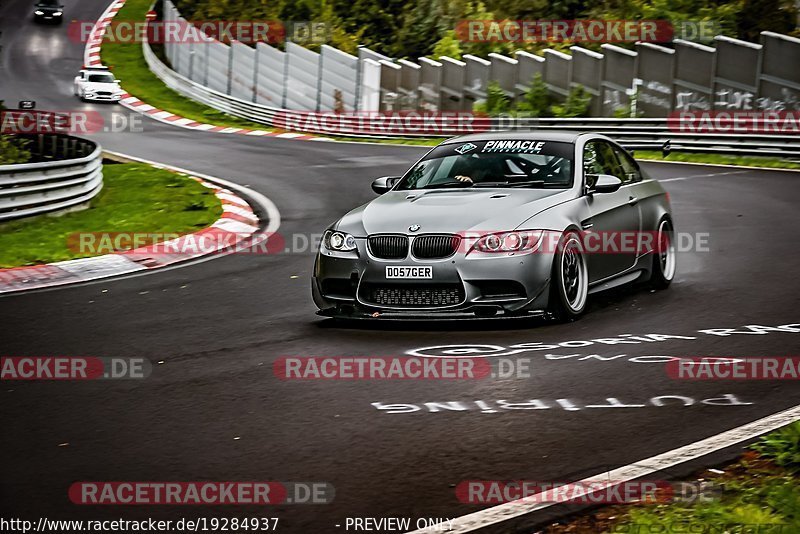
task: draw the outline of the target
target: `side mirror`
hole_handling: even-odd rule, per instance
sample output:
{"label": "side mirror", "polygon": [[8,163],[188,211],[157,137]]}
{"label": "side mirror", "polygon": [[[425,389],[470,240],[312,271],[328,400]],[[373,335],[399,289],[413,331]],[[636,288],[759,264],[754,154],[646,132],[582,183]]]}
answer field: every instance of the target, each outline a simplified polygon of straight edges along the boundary
{"label": "side mirror", "polygon": [[397,176],[384,176],[386,177],[381,177],[374,180],[371,186],[373,191],[379,195],[383,194],[387,192],[399,181],[401,177]]}
{"label": "side mirror", "polygon": [[596,177],[594,185],[588,188],[588,194],[597,193],[611,193],[616,191],[622,186],[622,181],[618,178],[614,176],[605,174],[601,174],[597,175],[593,175]]}

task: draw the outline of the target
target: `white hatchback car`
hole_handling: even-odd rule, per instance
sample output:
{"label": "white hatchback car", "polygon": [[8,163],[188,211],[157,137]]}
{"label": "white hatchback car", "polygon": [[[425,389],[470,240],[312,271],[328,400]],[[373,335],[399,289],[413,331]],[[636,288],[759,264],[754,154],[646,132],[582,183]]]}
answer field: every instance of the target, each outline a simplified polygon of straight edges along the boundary
{"label": "white hatchback car", "polygon": [[106,67],[93,67],[82,69],[74,79],[74,94],[85,101],[99,101],[118,102],[124,93],[123,89],[120,86],[120,81],[115,78]]}

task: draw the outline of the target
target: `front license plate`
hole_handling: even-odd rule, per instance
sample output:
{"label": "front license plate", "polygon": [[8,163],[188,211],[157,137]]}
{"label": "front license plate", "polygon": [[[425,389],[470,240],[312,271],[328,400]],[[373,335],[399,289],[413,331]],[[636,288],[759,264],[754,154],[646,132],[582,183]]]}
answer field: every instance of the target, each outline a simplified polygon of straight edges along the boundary
{"label": "front license plate", "polygon": [[432,266],[386,266],[385,271],[385,277],[388,279],[432,279],[433,277]]}

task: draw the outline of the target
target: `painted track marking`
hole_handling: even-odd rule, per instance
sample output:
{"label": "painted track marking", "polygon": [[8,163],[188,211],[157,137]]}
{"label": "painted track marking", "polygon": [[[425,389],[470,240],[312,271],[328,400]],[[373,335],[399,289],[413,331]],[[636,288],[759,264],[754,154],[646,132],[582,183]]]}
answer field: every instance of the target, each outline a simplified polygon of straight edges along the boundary
{"label": "painted track marking", "polygon": [[[800,404],[793,407],[710,437],[640,461],[635,463],[589,477],[575,483],[576,486],[595,484],[612,481],[617,485],[660,471],[723,449],[774,430],[800,419]],[[555,502],[541,502],[543,497],[549,492],[542,492],[526,498],[499,505],[425,528],[413,531],[407,534],[459,533],[470,532],[546,508],[559,503]]]}

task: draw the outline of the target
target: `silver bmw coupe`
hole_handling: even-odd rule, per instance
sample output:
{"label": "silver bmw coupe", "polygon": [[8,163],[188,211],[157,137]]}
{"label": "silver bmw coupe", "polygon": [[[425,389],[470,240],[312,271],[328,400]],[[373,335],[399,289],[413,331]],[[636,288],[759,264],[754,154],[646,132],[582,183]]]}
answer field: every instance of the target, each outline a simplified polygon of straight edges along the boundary
{"label": "silver bmw coupe", "polygon": [[476,134],[450,139],[432,149],[402,176],[376,178],[371,187],[381,196],[347,213],[325,231],[315,262],[312,291],[320,315],[342,318],[404,318],[413,319],[514,317],[543,314],[561,320],[573,320],[584,312],[589,294],[631,282],[646,282],[652,287],[665,289],[673,279],[676,267],[672,217],[668,195],[659,183],[646,174],[624,148],[607,137],[591,133],[567,133],[547,131]]}

